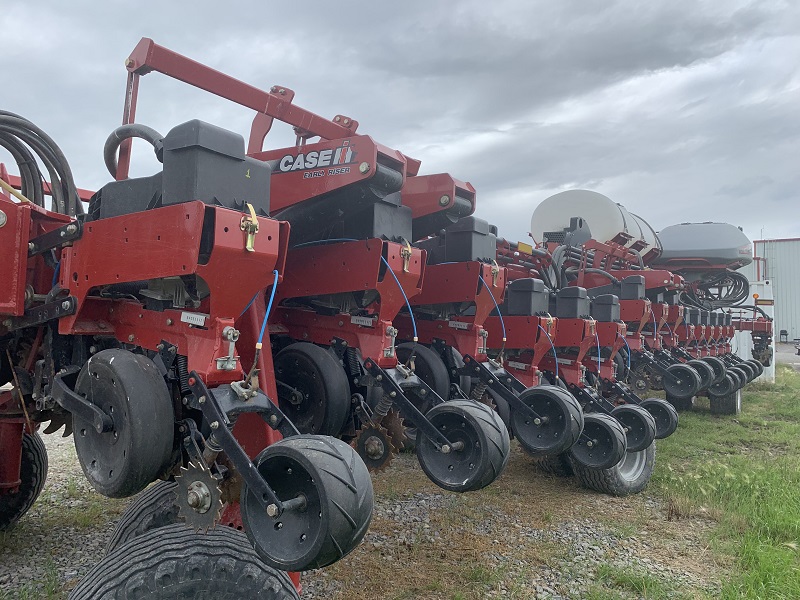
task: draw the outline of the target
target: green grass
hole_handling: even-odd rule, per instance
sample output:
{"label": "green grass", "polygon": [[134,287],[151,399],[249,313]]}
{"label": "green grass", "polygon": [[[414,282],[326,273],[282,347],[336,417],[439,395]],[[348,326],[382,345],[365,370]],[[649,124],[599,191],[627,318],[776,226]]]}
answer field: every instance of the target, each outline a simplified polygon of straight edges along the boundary
{"label": "green grass", "polygon": [[778,366],[778,383],[771,385],[749,385],[743,399],[744,409],[742,415],[716,417],[707,413],[682,413],[679,430],[672,436],[659,442],[659,464],[651,489],[666,497],[672,518],[682,518],[702,515],[718,521],[712,542],[716,548],[734,556],[737,562],[736,574],[723,583],[722,598],[764,598],[779,599],[800,598],[800,400],[800,375],[788,367]]}
{"label": "green grass", "polygon": [[57,569],[52,560],[47,560],[45,567],[45,572],[41,581],[36,582],[26,583],[12,593],[0,590],[0,600],[60,600],[63,596],[63,591],[60,583]]}

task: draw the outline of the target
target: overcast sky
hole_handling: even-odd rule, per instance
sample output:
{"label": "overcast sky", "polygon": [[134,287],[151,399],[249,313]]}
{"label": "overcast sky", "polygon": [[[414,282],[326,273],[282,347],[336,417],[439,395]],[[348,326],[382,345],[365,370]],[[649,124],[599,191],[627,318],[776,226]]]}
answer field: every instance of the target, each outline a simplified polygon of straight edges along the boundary
{"label": "overcast sky", "polygon": [[[602,192],[659,228],[682,221],[724,220],[741,226],[753,238],[800,237],[800,1],[506,0],[323,2],[229,1],[151,2],[3,0],[0,18],[0,109],[18,112],[49,132],[64,149],[81,187],[95,189],[108,180],[101,156],[104,139],[120,123],[126,72],[122,63],[142,36],[264,89],[276,83],[296,90],[295,103],[327,117],[342,113],[360,121],[359,131],[422,161],[422,173],[448,172],[478,188],[479,215],[498,225],[504,238],[524,239],[534,206],[553,193],[578,186]],[[138,120],[164,132],[189,118],[200,118],[247,135],[252,112],[153,73],[142,79]],[[157,165],[142,145],[135,155],[135,176],[152,173]],[[294,142],[286,126],[267,137],[267,147],[284,147]]]}

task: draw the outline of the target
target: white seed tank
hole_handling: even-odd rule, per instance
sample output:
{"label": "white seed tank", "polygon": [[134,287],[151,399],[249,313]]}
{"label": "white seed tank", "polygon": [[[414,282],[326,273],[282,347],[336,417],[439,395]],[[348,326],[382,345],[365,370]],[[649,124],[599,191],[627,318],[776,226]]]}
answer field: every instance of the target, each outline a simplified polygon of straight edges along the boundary
{"label": "white seed tank", "polygon": [[753,252],[752,244],[745,234],[736,226],[726,223],[704,222],[706,223],[685,223],[669,226],[658,233],[663,249],[662,255],[653,263],[671,267],[675,269],[691,267],[706,267],[711,266],[738,269],[752,262]]}
{"label": "white seed tank", "polygon": [[630,238],[625,243],[626,247],[636,246],[643,254],[658,253],[660,249],[658,237],[652,227],[640,217],[632,214],[621,205],[614,202],[605,195],[589,190],[568,190],[548,197],[537,206],[532,215],[530,232],[535,242],[541,242],[545,232],[560,231],[569,226],[571,217],[581,217],[589,227],[593,239],[602,242],[608,242],[618,237],[621,232]]}

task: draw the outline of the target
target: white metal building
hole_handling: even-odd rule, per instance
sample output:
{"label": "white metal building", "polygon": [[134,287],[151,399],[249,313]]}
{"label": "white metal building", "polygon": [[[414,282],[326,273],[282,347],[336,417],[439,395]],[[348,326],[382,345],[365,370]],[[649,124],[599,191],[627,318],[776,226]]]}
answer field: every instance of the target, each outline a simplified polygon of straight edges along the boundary
{"label": "white metal building", "polygon": [[760,281],[770,281],[774,299],[774,341],[781,341],[780,332],[786,330],[788,341],[800,339],[800,238],[787,238],[789,239],[760,240],[754,241],[754,263],[740,270],[751,282]]}

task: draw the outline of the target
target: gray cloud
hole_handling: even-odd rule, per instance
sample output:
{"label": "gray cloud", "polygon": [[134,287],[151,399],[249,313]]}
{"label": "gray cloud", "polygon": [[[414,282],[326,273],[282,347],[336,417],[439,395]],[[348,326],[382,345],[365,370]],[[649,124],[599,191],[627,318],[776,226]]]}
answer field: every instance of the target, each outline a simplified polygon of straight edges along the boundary
{"label": "gray cloud", "polygon": [[[107,179],[100,154],[104,138],[120,121],[125,80],[124,59],[142,35],[261,88],[280,83],[296,90],[296,103],[323,115],[348,114],[361,122],[360,131],[423,161],[423,173],[446,171],[477,186],[480,215],[497,223],[505,237],[524,238],[532,208],[549,194],[575,186],[597,189],[659,227],[686,220],[727,220],[743,226],[751,238],[796,236],[799,218],[797,157],[800,153],[800,60],[800,9],[789,1],[673,2],[608,1],[590,9],[585,2],[514,1],[439,3],[410,0],[401,5],[381,2],[221,3],[205,0],[191,3],[55,1],[6,0],[0,19],[0,72],[4,76],[0,107],[24,114],[51,134],[63,146],[81,186],[97,188]],[[253,113],[154,74],[143,78],[139,119],[162,131],[195,116],[246,133]],[[137,148],[134,172],[144,174],[156,167],[145,148]],[[277,128],[267,141],[272,148],[293,144],[290,128]]]}

